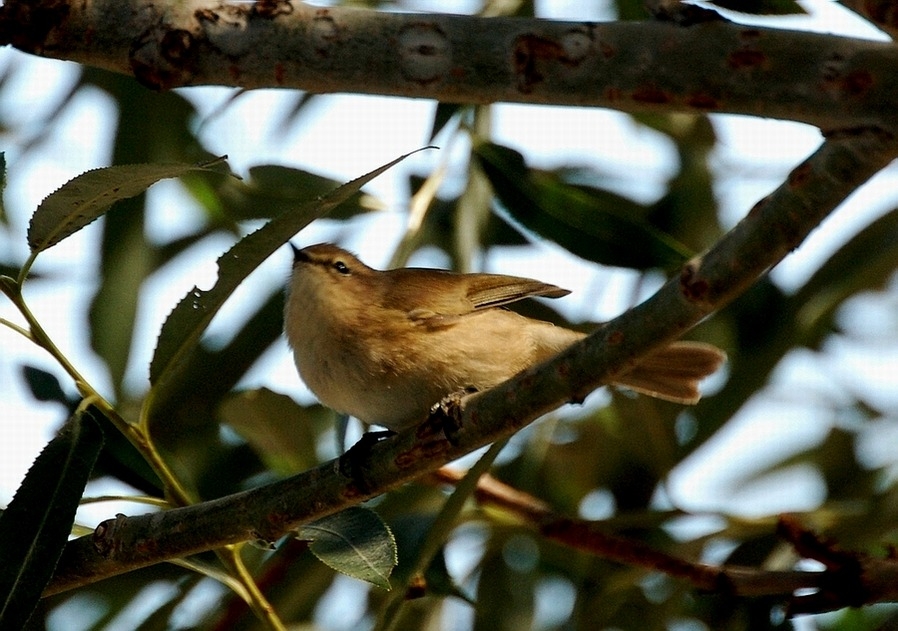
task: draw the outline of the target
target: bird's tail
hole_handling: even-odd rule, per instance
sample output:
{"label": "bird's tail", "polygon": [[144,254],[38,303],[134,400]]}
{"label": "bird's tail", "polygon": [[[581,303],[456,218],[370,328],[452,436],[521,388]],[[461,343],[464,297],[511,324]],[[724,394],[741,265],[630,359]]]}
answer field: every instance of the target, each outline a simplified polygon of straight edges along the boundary
{"label": "bird's tail", "polygon": [[695,404],[700,400],[699,381],[717,370],[726,358],[725,353],[716,347],[709,344],[688,342],[675,342],[645,357],[629,372],[615,378],[615,384],[653,397],[681,404]]}

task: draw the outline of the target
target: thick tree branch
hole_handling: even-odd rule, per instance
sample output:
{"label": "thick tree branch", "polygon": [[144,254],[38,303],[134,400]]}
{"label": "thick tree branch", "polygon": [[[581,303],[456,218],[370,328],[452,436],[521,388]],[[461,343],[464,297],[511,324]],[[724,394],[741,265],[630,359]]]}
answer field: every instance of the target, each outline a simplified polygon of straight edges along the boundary
{"label": "thick tree branch", "polygon": [[868,126],[898,129],[898,48],[890,44],[828,35],[749,27],[711,18],[688,25],[666,21],[603,23],[442,15],[398,14],[343,8],[323,8],[277,0],[240,3],[206,0],[160,2],[147,0],[7,0],[0,10],[0,41],[31,53],[79,62],[132,75],[154,89],[206,84],[258,87],[290,87],[319,93],[348,92],[428,98],[460,103],[518,102],[608,107],[628,111],[680,111],[748,114],[806,122],[827,130]]}
{"label": "thick tree branch", "polygon": [[791,173],[787,181],[761,202],[709,252],[687,263],[679,277],[670,281],[650,299],[615,319],[552,361],[524,372],[507,382],[463,401],[458,412],[459,427],[450,441],[444,436],[445,418],[433,417],[419,427],[374,445],[353,469],[360,472],[356,481],[346,479],[337,460],[277,483],[196,505],[138,517],[119,516],[100,525],[94,535],[69,542],[46,594],[52,594],[144,566],[259,537],[273,541],[306,522],[340,510],[428,473],[472,450],[505,437],[565,402],[582,400],[591,391],[632,367],[640,356],[675,339],[714,310],[731,301],[794,248],[850,193],[898,155],[895,137],[881,130],[869,129],[830,138],[814,154]]}

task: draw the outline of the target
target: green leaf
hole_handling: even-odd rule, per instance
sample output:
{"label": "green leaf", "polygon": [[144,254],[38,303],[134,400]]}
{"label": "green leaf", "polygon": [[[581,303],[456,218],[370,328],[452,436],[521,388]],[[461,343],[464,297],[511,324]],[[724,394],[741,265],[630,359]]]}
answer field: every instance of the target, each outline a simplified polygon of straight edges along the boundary
{"label": "green leaf", "polygon": [[714,190],[714,181],[709,164],[709,156],[716,143],[716,136],[707,116],[685,115],[656,115],[654,128],[664,133],[674,142],[678,157],[678,170],[669,181],[667,192],[652,205],[652,210],[648,217],[651,225],[687,245],[694,251],[706,250],[719,239],[723,232],[719,222],[719,211],[717,197]]}
{"label": "green leaf", "polygon": [[[189,423],[195,428],[201,425],[216,424],[215,411],[225,396],[232,391],[250,368],[269,347],[282,337],[283,331],[284,296],[282,288],[275,288],[266,301],[260,303],[225,345],[212,349],[201,343],[179,369],[177,382],[169,384],[165,389],[164,397],[157,396],[153,402],[154,418],[168,418],[171,422],[164,425],[177,434],[182,421]],[[215,375],[215,379],[209,379],[210,372]]]}
{"label": "green leaf", "polygon": [[351,507],[341,512],[301,527],[297,532],[297,539],[310,541],[310,549],[323,563],[340,572],[389,590],[389,576],[397,561],[397,550],[394,537],[386,525],[374,511],[361,507]]}
{"label": "green leaf", "polygon": [[709,0],[710,3],[719,7],[743,14],[762,15],[806,15],[807,11],[801,6],[797,0]]}
{"label": "green leaf", "polygon": [[[474,599],[478,606],[474,610],[473,629],[525,629],[538,628],[535,617],[535,592],[537,583],[540,579],[536,572],[515,570],[506,559],[512,549],[507,548],[503,550],[505,542],[494,539],[488,542],[491,547],[484,552],[478,566],[477,592]],[[573,624],[571,628],[591,628],[595,629],[612,628],[612,625]],[[632,628],[650,628],[647,624]],[[597,582],[596,589],[601,589],[601,583]],[[521,535],[526,537],[532,540],[531,536]]]}
{"label": "green leaf", "polygon": [[57,402],[64,405],[68,408],[73,403],[63,390],[57,377],[51,373],[39,368],[24,364],[21,368],[23,377],[32,396],[38,401],[44,402],[49,401]]}
{"label": "green leaf", "polygon": [[117,201],[133,197],[143,192],[157,181],[182,175],[191,171],[205,170],[224,159],[219,158],[212,161],[194,165],[188,164],[138,164],[114,166],[90,170],[70,180],[43,200],[31,218],[27,236],[31,252],[37,253],[47,249],[76,232],[101,216]]}
{"label": "green leaf", "polygon": [[253,448],[269,468],[281,474],[288,475],[313,467],[318,463],[316,448],[318,429],[325,426],[332,427],[334,420],[334,412],[319,405],[308,407],[300,406],[288,396],[274,392],[266,388],[231,394],[219,407],[219,414],[221,421],[233,427]]}
{"label": "green leaf", "polygon": [[31,615],[52,575],[69,535],[83,490],[103,444],[102,430],[90,414],[79,411],[44,449],[35,461],[8,507],[0,517],[0,629],[22,629]]}
{"label": "green leaf", "polygon": [[150,367],[150,382],[156,386],[172,375],[196,346],[202,333],[226,300],[243,280],[286,241],[315,219],[326,214],[357,193],[364,185],[413,153],[412,151],[361,177],[339,187],[325,197],[278,216],[259,229],[243,238],[218,259],[218,278],[214,286],[208,291],[194,287],[178,304],[163,324]]}
{"label": "green leaf", "polygon": [[19,295],[19,286],[16,280],[6,275],[0,275],[0,291],[15,303],[18,299]]}
{"label": "green leaf", "polygon": [[649,208],[605,190],[570,184],[555,173],[536,171],[527,167],[521,154],[509,148],[489,143],[481,143],[475,149],[475,155],[489,179],[498,198],[513,217],[527,228],[555,242],[578,256],[602,264],[639,269],[676,267],[693,253],[690,249],[669,235],[653,226],[647,219]]}
{"label": "green leaf", "polygon": [[91,479],[106,477],[118,479],[136,489],[145,495],[153,497],[162,497],[164,485],[143,456],[115,426],[108,419],[100,417],[98,420],[104,431],[105,440],[102,452],[94,466]]}
{"label": "green leaf", "polygon": [[[327,195],[342,183],[305,170],[277,165],[260,165],[249,168],[247,180],[243,181],[225,180],[217,190],[218,202],[223,214],[230,219],[239,221],[253,219],[269,219],[295,209],[298,204]],[[376,204],[369,198],[356,190],[331,218],[346,218],[371,209]]]}
{"label": "green leaf", "polygon": [[651,16],[647,10],[645,0],[615,0],[614,3],[617,14],[617,19],[625,21],[645,20]]}

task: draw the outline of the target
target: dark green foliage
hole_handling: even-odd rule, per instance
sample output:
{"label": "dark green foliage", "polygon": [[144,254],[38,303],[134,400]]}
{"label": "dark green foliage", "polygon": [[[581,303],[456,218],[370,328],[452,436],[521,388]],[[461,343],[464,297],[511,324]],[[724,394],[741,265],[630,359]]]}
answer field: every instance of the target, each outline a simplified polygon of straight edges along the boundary
{"label": "dark green foliage", "polygon": [[78,410],[60,433],[45,448],[35,461],[10,504],[0,516],[0,622],[0,629],[21,629],[30,617],[45,587],[49,581],[70,532],[81,495],[103,443],[102,433],[91,412]]}
{"label": "dark green foliage", "polygon": [[77,400],[69,398],[64,392],[56,376],[44,370],[25,364],[22,368],[22,375],[32,395],[36,400],[44,402],[49,401],[61,403],[72,411],[77,404]]}
{"label": "dark green foliage", "polygon": [[[346,185],[313,171],[276,164],[254,165],[242,181],[198,166],[215,157],[198,139],[197,109],[182,93],[152,94],[124,77],[86,69],[71,94],[87,87],[101,89],[117,103],[119,120],[112,150],[114,165],[154,165],[139,183],[136,171],[125,171],[133,196],[109,192],[82,218],[66,198],[56,222],[38,222],[31,235],[35,252],[49,247],[115,203],[100,226],[98,287],[90,306],[85,334],[110,376],[113,403],[128,419],[135,419],[147,393],[124,383],[135,339],[140,293],[153,276],[198,245],[225,236],[236,243],[221,259],[217,286],[188,295],[166,321],[149,371],[154,388],[148,423],[158,447],[189,489],[207,500],[317,466],[334,455],[333,412],[245,382],[246,374],[282,335],[283,294],[279,286],[262,293],[224,339],[209,339],[206,326],[248,273],[309,222],[325,212],[349,233],[374,204],[359,188],[378,171]],[[714,526],[676,537],[674,525],[697,517],[686,507],[663,504],[671,475],[730,428],[734,418],[764,391],[783,359],[795,351],[825,353],[829,343],[851,336],[840,317],[848,301],[892,290],[898,261],[898,210],[888,211],[852,236],[790,292],[765,277],[689,335],[725,347],[729,357],[720,392],[689,409],[619,392],[548,417],[517,435],[491,471],[502,483],[535,496],[557,515],[575,517],[600,502],[606,511],[595,527],[686,560],[759,567],[791,567],[795,553],[775,534],[774,515],[752,518],[715,513]],[[418,629],[441,617],[448,603],[466,612],[476,629],[790,629],[781,599],[747,598],[695,590],[686,581],[563,547],[504,509],[469,501],[454,530],[404,603],[398,628]],[[631,268],[634,298],[714,243],[723,234],[710,158],[719,141],[707,116],[635,116],[632,123],[672,144],[678,161],[661,196],[643,203],[614,192],[605,175],[575,164],[541,171],[527,155],[475,138],[467,173],[485,176],[492,212],[478,224],[471,252],[510,247],[520,254],[531,240],[547,240],[597,265]],[[79,432],[69,426],[39,459],[0,522],[0,564],[17,625],[36,603],[73,521],[73,510],[88,477],[112,476],[154,497],[162,497],[161,483],[131,443],[106,419],[83,414]],[[895,411],[831,375],[832,399],[800,390],[795,398],[814,398],[820,422],[830,428],[818,442],[745,471],[718,470],[735,492],[774,473],[801,466],[818,476],[826,490],[821,505],[801,516],[847,548],[877,553],[897,543],[898,491],[892,464],[872,465],[858,454],[863,441],[895,429]],[[335,571],[314,558],[323,539],[304,532],[316,545],[283,539],[271,550],[246,549],[243,556],[282,619],[291,626],[311,625],[339,582]],[[139,599],[148,584],[167,585],[172,592],[143,623],[143,628],[170,628],[180,605],[212,582],[185,568],[162,564],[41,601],[33,625],[63,607],[94,607],[99,630]],[[370,503],[379,524],[359,531],[383,545],[395,535],[399,564],[393,579],[407,574],[446,497],[445,489],[427,480],[397,489]],[[155,241],[147,238],[146,186],[165,174],[177,175],[197,220],[190,233]],[[439,194],[403,253],[406,257],[426,247],[435,247],[457,267],[470,265],[458,243],[463,193]],[[256,629],[260,626],[238,595],[221,586],[189,623],[196,629]],[[37,401],[77,408],[76,388],[53,371],[22,365],[23,381]],[[813,621],[819,628],[872,630],[896,625],[898,607],[886,606],[842,612]],[[476,107],[440,103],[422,139],[471,126]],[[282,124],[302,124],[310,111],[327,106],[327,96],[299,95]],[[385,593],[359,588],[351,595],[365,625],[377,615]],[[720,2],[714,5],[764,15],[797,8],[795,2]],[[596,323],[569,323],[546,303],[520,305],[529,314],[591,331]],[[646,19],[644,1],[616,1],[621,18]],[[0,272],[14,279],[22,262],[3,252]],[[71,456],[72,468],[46,465],[57,450]],[[341,522],[355,513],[336,518],[336,539],[354,547]],[[384,582],[393,561],[390,546],[376,573]],[[427,173],[417,173],[408,181],[411,194],[419,191]],[[28,552],[30,541],[41,562],[15,556]],[[47,275],[33,273],[27,282],[39,284]],[[212,554],[198,561],[218,568]],[[521,4],[518,13],[532,13],[532,3]]]}
{"label": "dark green foliage", "polygon": [[513,218],[534,232],[557,243],[569,251],[588,260],[607,265],[645,269],[654,267],[671,268],[683,262],[693,252],[668,234],[659,230],[648,220],[649,208],[608,191],[566,182],[557,174],[528,169],[520,153],[495,144],[483,143],[476,148],[476,155],[489,180],[498,199]]}
{"label": "dark green foliage", "polygon": [[389,577],[397,561],[396,543],[393,535],[382,520],[374,511],[357,506],[301,527],[297,533],[297,538],[309,542],[309,548],[319,559],[330,567],[350,576],[370,583],[384,589],[390,589]]}

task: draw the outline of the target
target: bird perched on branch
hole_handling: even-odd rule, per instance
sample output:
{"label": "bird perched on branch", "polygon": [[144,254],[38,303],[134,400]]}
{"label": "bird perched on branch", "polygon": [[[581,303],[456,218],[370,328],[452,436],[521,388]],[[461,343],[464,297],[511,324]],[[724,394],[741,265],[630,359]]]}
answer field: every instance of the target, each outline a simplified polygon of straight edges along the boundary
{"label": "bird perched on branch", "polygon": [[[527,368],[544,361],[584,338],[586,334],[520,315],[501,307],[530,296],[556,298],[569,294],[567,290],[532,279],[494,274],[462,274],[433,269],[403,268],[385,271],[373,270],[349,252],[329,243],[294,250],[294,260],[285,309],[285,330],[301,378],[323,404],[365,422],[397,431],[425,420],[433,406],[452,393],[487,390]],[[726,356],[714,346],[695,342],[674,342],[644,357],[632,370],[615,378],[614,384],[669,401],[691,405],[699,400],[698,382],[717,369]]]}

